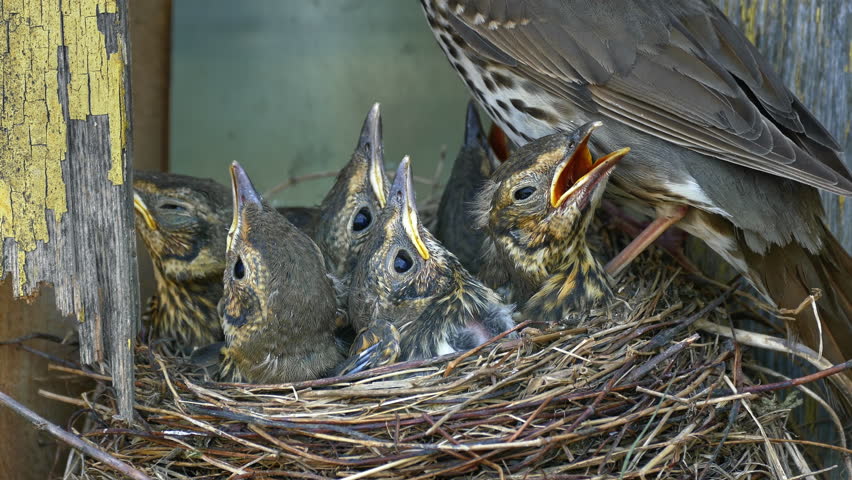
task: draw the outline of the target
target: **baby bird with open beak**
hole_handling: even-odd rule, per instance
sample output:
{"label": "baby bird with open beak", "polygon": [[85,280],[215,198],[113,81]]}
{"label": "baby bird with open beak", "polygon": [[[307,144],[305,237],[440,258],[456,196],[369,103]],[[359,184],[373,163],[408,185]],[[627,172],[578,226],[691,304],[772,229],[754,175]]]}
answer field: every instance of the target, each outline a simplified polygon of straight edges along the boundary
{"label": "baby bird with open beak", "polygon": [[606,304],[612,296],[607,275],[589,248],[586,239],[587,231],[606,186],[609,176],[620,159],[630,151],[627,147],[594,160],[589,150],[588,143],[593,131],[601,126],[601,122],[586,123],[574,132],[554,134],[529,143],[513,152],[509,159],[498,168],[480,193],[477,201],[478,223],[488,234],[487,259],[481,276],[493,287],[508,287],[511,300],[518,304],[525,318],[550,322],[563,321],[568,315]]}
{"label": "baby bird with open beak", "polygon": [[255,383],[284,383],[318,378],[331,371],[342,359],[333,333],[338,315],[335,289],[326,269],[322,253],[313,241],[262,200],[241,166],[235,161],[231,168],[234,208],[233,222],[228,232],[223,294],[218,307],[226,340],[222,367],[223,377]]}
{"label": "baby bird with open beak", "polygon": [[[497,294],[466,271],[455,256],[443,247],[423,226],[417,213],[408,156],[400,164],[388,198],[388,203],[369,237],[356,266],[350,287],[349,304],[350,319],[356,330],[369,331],[378,322],[387,322],[399,332],[398,359],[403,360],[423,359],[453,352],[468,350],[513,327],[512,306],[503,304]],[[356,346],[366,347],[370,342],[356,341]],[[385,337],[373,335],[377,342]],[[378,359],[373,365],[387,362]],[[377,352],[388,352],[384,347]]]}

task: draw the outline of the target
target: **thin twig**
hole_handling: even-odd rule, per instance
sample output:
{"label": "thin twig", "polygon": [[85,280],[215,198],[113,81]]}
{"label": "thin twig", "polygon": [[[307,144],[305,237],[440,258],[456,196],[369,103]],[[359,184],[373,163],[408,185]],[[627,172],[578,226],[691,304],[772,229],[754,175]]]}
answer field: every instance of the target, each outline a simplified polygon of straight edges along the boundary
{"label": "thin twig", "polygon": [[4,393],[0,390],[0,404],[5,405],[34,425],[36,429],[46,431],[61,441],[87,455],[98,460],[107,466],[135,480],[152,480],[147,475],[98,448],[87,443],[77,436],[70,433],[45,419]]}
{"label": "thin twig", "polygon": [[847,361],[809,375],[770,384],[756,385],[739,389],[741,393],[761,393],[789,388],[802,385],[808,383],[828,377],[852,368],[852,360]]}
{"label": "thin twig", "polygon": [[7,345],[20,344],[30,340],[37,339],[45,340],[59,344],[64,344],[64,339],[56,335],[39,332],[32,332],[15,338],[0,341],[0,345]]}
{"label": "thin twig", "polygon": [[274,195],[297,184],[313,180],[337,176],[340,170],[328,170],[330,171],[317,172],[299,176],[293,176],[267,190],[263,195],[264,198],[270,198]]}
{"label": "thin twig", "polygon": [[[737,340],[742,343],[751,346],[795,355],[807,361],[819,369],[824,370],[835,367],[825,359],[818,356],[816,352],[801,344],[759,333],[736,329],[732,333],[730,328],[721,326],[706,320],[700,320],[695,323],[696,328],[712,333],[728,337],[736,336]],[[846,375],[834,375],[829,377],[852,398],[852,381]]]}
{"label": "thin twig", "polygon": [[699,339],[699,334],[693,334],[693,335],[683,340],[672,345],[664,351],[644,363],[641,367],[637,369],[628,376],[624,381],[631,382],[646,375],[660,363],[674,356]]}
{"label": "thin twig", "polygon": [[507,336],[512,334],[517,331],[522,329],[529,325],[530,320],[525,320],[514,327],[494,337],[474,348],[464,353],[448,363],[443,376],[447,378],[456,367],[460,363],[471,356],[475,355],[483,349],[501,340]]}
{"label": "thin twig", "polygon": [[797,439],[771,438],[766,438],[757,436],[739,435],[730,435],[728,444],[731,445],[743,443],[758,443],[766,441],[773,443],[791,443],[816,447],[840,452],[848,455],[852,455],[852,449],[846,448],[839,446],[807,440]]}
{"label": "thin twig", "polygon": [[674,336],[708,315],[722,304],[738,287],[740,282],[735,281],[719,296],[709,303],[702,309],[674,327],[652,338],[644,349],[646,351],[652,351],[669,343]]}

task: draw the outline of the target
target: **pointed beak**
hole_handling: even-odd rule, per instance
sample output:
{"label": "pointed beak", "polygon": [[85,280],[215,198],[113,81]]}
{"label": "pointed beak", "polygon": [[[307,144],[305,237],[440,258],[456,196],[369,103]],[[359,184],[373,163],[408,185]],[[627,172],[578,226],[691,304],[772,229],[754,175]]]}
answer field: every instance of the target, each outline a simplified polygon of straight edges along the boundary
{"label": "pointed beak", "polygon": [[357,149],[364,149],[368,155],[368,174],[371,187],[381,207],[385,206],[387,201],[385,191],[385,179],[383,155],[382,129],[380,107],[380,103],[374,103],[367,116],[362,127]]}
{"label": "pointed beak", "polygon": [[[483,151],[487,159],[487,176],[495,171],[502,162],[490,144],[486,136],[474,101],[470,100],[467,106],[465,124],[465,131],[463,144],[463,148],[469,151],[475,151],[479,149]],[[474,159],[479,157],[470,157]]]}
{"label": "pointed beak", "polygon": [[552,207],[559,208],[570,198],[581,194],[583,203],[589,198],[595,186],[608,177],[614,167],[631,149],[624,148],[594,160],[588,147],[588,143],[593,131],[602,126],[602,122],[591,122],[580,127],[581,140],[557,166],[550,187],[550,202]]}
{"label": "pointed beak", "polygon": [[156,221],[151,214],[150,211],[141,196],[135,191],[133,200],[134,208],[135,212],[143,219],[150,230],[155,231],[158,229],[158,225]]}
{"label": "pointed beak", "polygon": [[464,146],[470,148],[485,148],[486,144],[481,122],[475,103],[471,100],[467,105],[465,125]]}
{"label": "pointed beak", "polygon": [[401,221],[404,229],[409,239],[415,246],[419,254],[424,260],[428,260],[430,256],[429,252],[419,232],[420,224],[417,211],[414,194],[414,190],[410,168],[410,160],[408,156],[405,156],[398,167],[392,188],[391,193],[398,203],[396,204],[401,210]]}
{"label": "pointed beak", "polygon": [[262,209],[262,199],[244,170],[238,162],[234,161],[230,168],[232,188],[233,208],[233,216],[232,223],[229,229],[227,240],[227,250],[230,250],[234,236],[238,233],[243,208],[249,204],[255,204]]}

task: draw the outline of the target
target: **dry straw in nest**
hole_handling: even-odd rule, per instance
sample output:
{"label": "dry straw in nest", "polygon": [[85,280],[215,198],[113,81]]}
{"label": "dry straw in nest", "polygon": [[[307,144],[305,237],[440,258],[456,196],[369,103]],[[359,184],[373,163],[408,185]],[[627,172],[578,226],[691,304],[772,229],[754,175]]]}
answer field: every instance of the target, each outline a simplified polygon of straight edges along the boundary
{"label": "dry straw in nest", "polygon": [[[778,404],[769,391],[794,384],[755,385],[737,344],[716,335],[696,332],[695,324],[723,325],[728,315],[721,306],[734,289],[706,288],[701,292],[664,267],[658,269],[654,280],[629,279],[628,313],[598,312],[583,327],[544,333],[521,323],[521,339],[491,343],[473,352],[396,365],[352,376],[273,386],[215,383],[181,359],[139,347],[136,386],[138,416],[131,426],[111,420],[117,411],[105,378],[100,389],[81,400],[63,399],[87,408],[93,421],[83,436],[153,478],[477,478],[747,478],[751,477],[788,478],[810,473],[799,444],[784,427],[790,404]],[[77,457],[70,460],[68,478],[119,478],[100,463]],[[714,290],[717,297],[701,295]]]}
{"label": "dry straw in nest", "polygon": [[[355,375],[282,385],[218,384],[179,357],[164,354],[162,348],[142,346],[137,351],[136,388],[137,416],[130,425],[115,420],[116,407],[108,378],[60,366],[55,368],[93,377],[99,386],[80,400],[44,392],[47,396],[80,406],[87,415],[82,437],[126,463],[139,475],[157,479],[334,478],[502,478],[525,479],[632,478],[809,478],[813,473],[801,451],[805,443],[849,453],[843,439],[838,447],[796,439],[784,426],[797,395],[779,403],[772,391],[794,387],[813,393],[799,384],[850,367],[843,365],[829,369],[811,351],[798,346],[795,352],[824,370],[808,378],[760,386],[755,373],[766,368],[750,364],[739,344],[790,350],[789,344],[767,336],[730,328],[732,304],[759,317],[749,294],[707,282],[699,288],[654,256],[644,256],[632,271],[643,273],[620,281],[619,296],[626,302],[609,312],[592,312],[580,328],[542,332],[526,322],[518,325],[519,339],[496,340],[465,354],[395,365]],[[65,478],[124,478],[100,461],[72,453]],[[599,244],[614,250],[610,232],[597,229]]]}

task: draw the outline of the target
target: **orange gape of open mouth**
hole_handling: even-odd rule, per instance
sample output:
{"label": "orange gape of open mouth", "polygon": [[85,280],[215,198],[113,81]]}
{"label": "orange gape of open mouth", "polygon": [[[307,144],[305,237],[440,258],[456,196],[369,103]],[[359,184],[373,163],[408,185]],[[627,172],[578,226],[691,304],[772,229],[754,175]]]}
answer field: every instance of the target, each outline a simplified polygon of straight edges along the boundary
{"label": "orange gape of open mouth", "polygon": [[488,141],[491,148],[501,163],[506,161],[510,154],[508,143],[508,138],[505,133],[501,128],[492,122],[488,136]]}
{"label": "orange gape of open mouth", "polygon": [[630,148],[623,148],[602,157],[594,161],[587,144],[592,133],[591,129],[576,147],[571,155],[558,165],[551,186],[550,199],[552,207],[557,208],[564,204],[566,200],[579,191],[591,192],[589,188],[584,189],[581,187],[592,187],[605,178],[621,158],[629,152]]}
{"label": "orange gape of open mouth", "polygon": [[560,203],[564,196],[575,183],[589,173],[593,168],[594,162],[591,154],[586,144],[587,136],[568,161],[557,174],[552,189],[552,202]]}

